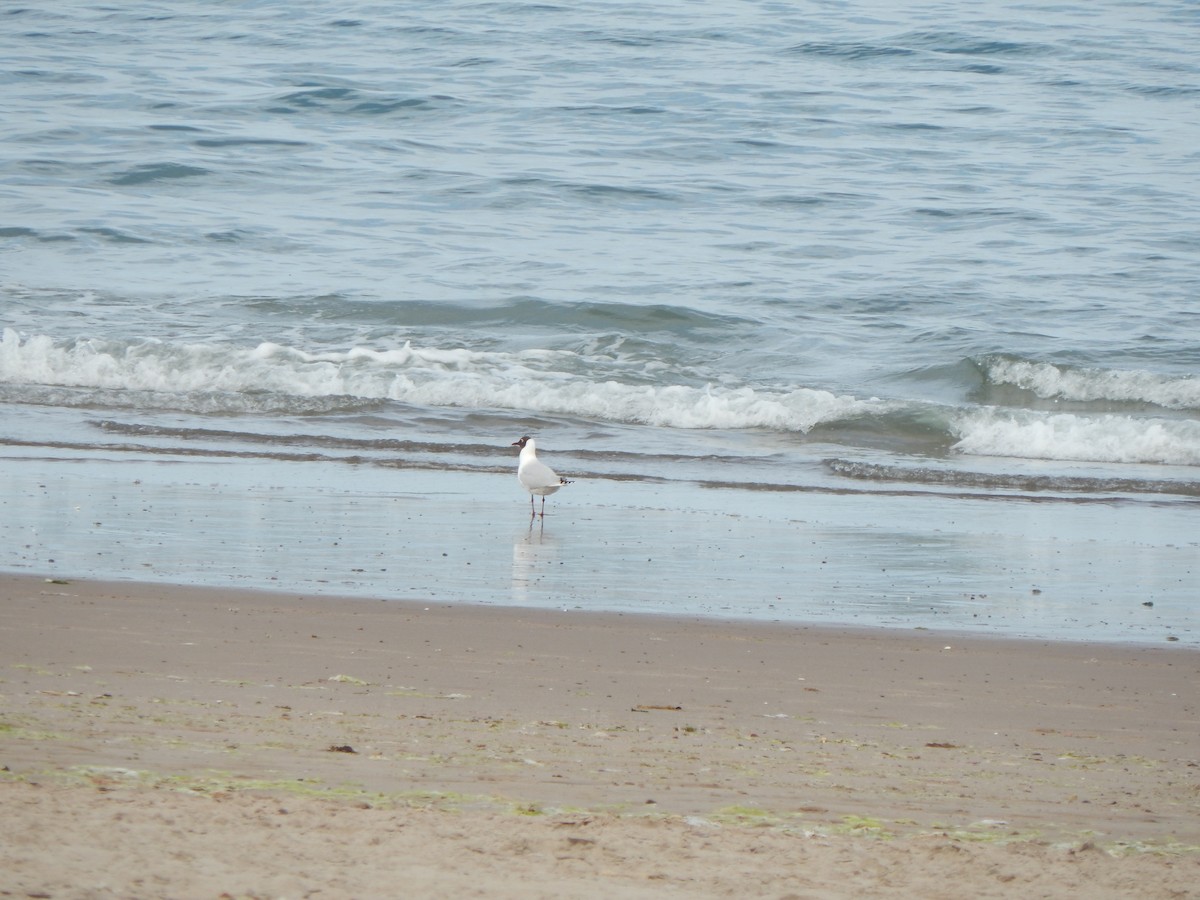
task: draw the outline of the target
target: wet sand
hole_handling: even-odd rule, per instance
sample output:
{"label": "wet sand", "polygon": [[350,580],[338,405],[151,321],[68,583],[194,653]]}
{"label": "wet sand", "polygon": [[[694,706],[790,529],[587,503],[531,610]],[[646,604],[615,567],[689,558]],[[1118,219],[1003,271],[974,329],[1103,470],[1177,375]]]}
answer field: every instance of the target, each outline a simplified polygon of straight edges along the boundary
{"label": "wet sand", "polygon": [[1139,646],[999,640],[916,629],[865,630],[618,614],[381,601],[0,575],[0,799],[0,896],[90,897],[359,896],[499,897],[702,896],[1195,896],[1200,879],[1200,653],[1181,645]]}

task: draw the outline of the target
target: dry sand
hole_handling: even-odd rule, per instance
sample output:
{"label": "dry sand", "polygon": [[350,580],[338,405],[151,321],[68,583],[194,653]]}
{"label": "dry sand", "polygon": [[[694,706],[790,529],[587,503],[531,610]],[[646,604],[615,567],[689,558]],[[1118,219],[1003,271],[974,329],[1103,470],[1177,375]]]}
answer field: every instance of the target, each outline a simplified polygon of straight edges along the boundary
{"label": "dry sand", "polygon": [[1200,897],[1200,653],[1177,645],[1127,647],[992,640],[923,631],[858,631],[631,616],[411,604],[0,576],[0,897],[398,897]]}

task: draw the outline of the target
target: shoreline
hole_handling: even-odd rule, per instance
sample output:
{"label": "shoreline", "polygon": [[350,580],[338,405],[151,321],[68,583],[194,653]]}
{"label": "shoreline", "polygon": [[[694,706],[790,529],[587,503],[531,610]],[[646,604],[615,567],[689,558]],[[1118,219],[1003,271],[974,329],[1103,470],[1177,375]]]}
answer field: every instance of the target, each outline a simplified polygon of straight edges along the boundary
{"label": "shoreline", "polygon": [[[670,854],[701,838],[713,847],[698,858],[719,882],[739,841],[779,843],[779,872],[800,880],[788,853],[820,870],[820,859],[904,851],[894,877],[916,879],[938,853],[1019,863],[1051,880],[1093,859],[1099,884],[1132,873],[1148,887],[1200,883],[1200,732],[1196,723],[1200,654],[1183,645],[1131,646],[662,616],[354,599],[127,582],[66,581],[0,573],[0,644],[4,648],[0,791],[10,798],[4,866],[30,888],[45,888],[85,874],[52,848],[35,854],[18,835],[51,828],[62,835],[93,828],[120,802],[133,827],[148,815],[193,815],[216,804],[244,813],[226,837],[232,846],[270,833],[261,809],[283,805],[316,819],[335,814],[350,831],[334,843],[351,855],[358,822],[404,821],[408,840],[427,830],[434,876],[463,863],[463,844],[497,829],[558,850],[610,846],[627,864],[612,866],[611,877],[650,879],[629,857],[649,828]],[[517,896],[532,872],[577,896],[611,892],[613,882],[590,881],[552,855],[511,869],[508,887],[487,896]],[[187,892],[183,868],[172,862],[169,835],[134,848],[109,846],[123,830],[86,838]],[[874,884],[829,869],[828,890],[847,897]],[[240,870],[227,876],[249,886],[265,875]],[[569,843],[563,831],[598,843]],[[665,876],[656,896],[676,882]]]}
{"label": "shoreline", "polygon": [[1088,647],[1120,651],[1179,650],[1200,654],[1200,645],[1167,635],[1156,640],[1082,637],[1037,636],[1020,633],[986,632],[963,627],[898,624],[868,624],[819,620],[773,619],[746,614],[703,612],[687,613],[657,608],[643,610],[595,608],[576,606],[527,606],[513,602],[481,602],[466,600],[415,599],[409,596],[379,596],[363,593],[338,593],[334,585],[322,585],[325,589],[306,591],[287,586],[227,585],[166,580],[120,579],[88,575],[50,574],[0,569],[0,582],[28,583],[53,593],[56,587],[82,586],[130,596],[159,595],[181,592],[190,595],[227,595],[288,602],[292,605],[386,604],[412,612],[466,610],[518,619],[552,617],[576,618],[585,624],[636,621],[656,622],[667,625],[744,629],[748,631],[816,633],[848,640],[856,638],[926,637],[930,639],[1029,648],[1045,646]]}

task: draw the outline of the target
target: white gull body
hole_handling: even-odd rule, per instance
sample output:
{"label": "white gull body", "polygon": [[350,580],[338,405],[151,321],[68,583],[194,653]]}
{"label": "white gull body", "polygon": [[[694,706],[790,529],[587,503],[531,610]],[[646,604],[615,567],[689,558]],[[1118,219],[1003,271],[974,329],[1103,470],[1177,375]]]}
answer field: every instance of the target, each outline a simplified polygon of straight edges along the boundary
{"label": "white gull body", "polygon": [[531,437],[525,436],[511,445],[521,447],[517,475],[520,484],[531,494],[531,516],[538,515],[534,509],[534,495],[542,496],[542,509],[541,514],[544,518],[545,498],[570,482],[561,478],[549,467],[537,459],[535,441]]}

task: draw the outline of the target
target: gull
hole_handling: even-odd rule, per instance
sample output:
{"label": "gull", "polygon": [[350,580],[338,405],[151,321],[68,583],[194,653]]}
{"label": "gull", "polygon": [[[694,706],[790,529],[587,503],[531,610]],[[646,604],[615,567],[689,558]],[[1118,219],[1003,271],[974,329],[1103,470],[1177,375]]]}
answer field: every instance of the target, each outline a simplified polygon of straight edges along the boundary
{"label": "gull", "polygon": [[545,497],[555,492],[564,485],[571,483],[557,475],[554,471],[537,459],[534,439],[525,435],[511,445],[521,447],[517,476],[520,483],[531,494],[531,518],[538,514],[534,509],[534,495],[542,496],[542,509],[541,514],[544,519]]}

